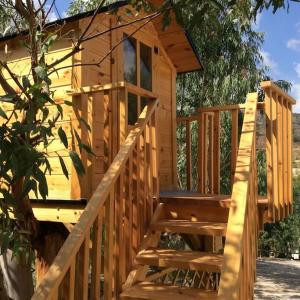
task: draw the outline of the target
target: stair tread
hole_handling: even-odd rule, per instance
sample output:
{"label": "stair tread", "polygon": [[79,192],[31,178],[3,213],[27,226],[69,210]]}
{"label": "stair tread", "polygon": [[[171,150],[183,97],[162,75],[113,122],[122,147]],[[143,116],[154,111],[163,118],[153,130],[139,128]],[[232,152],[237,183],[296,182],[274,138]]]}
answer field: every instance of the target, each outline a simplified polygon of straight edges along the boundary
{"label": "stair tread", "polygon": [[[160,201],[164,203],[188,204],[201,202],[201,204],[206,205],[218,205],[225,208],[229,208],[231,204],[231,195],[217,194],[202,194],[197,192],[189,191],[172,191],[168,192],[160,192]],[[258,205],[263,207],[268,205],[268,200],[266,196],[258,196]]]}
{"label": "stair tread", "polygon": [[163,219],[151,224],[150,226],[152,230],[155,230],[164,232],[168,232],[185,233],[190,234],[211,235],[226,235],[227,223],[213,222],[205,222],[185,220],[175,220]]}
{"label": "stair tread", "polygon": [[198,270],[210,272],[215,272],[220,273],[223,261],[223,255],[211,253],[195,251],[181,251],[170,249],[147,249],[139,252],[135,259],[135,263],[161,267],[174,267],[180,269],[185,269]]}
{"label": "stair tread", "polygon": [[217,292],[213,291],[209,291],[192,288],[185,287],[181,287],[168,285],[156,284],[149,282],[142,282],[124,291],[121,295],[121,299],[142,300],[142,299],[149,300],[171,300],[169,299],[176,300],[182,299],[187,300],[191,299],[206,300],[215,300],[217,297]]}

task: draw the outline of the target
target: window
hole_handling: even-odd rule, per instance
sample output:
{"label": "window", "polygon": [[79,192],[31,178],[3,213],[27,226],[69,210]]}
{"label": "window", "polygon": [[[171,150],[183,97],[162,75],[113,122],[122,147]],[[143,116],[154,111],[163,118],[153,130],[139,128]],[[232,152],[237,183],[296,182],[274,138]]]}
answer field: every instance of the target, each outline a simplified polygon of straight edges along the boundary
{"label": "window", "polygon": [[150,91],[152,90],[152,49],[142,43],[140,43],[140,75],[141,81],[140,85],[141,87]]}
{"label": "window", "polygon": [[[134,38],[124,34],[124,67],[124,80],[129,83],[142,88],[146,90],[152,91],[152,48],[140,42]],[[142,111],[148,103],[149,99],[142,97],[136,95],[128,92],[128,112],[127,121],[128,125],[132,126],[136,123],[139,116]]]}
{"label": "window", "polygon": [[137,95],[130,93],[128,93],[128,125],[133,125],[137,122],[138,116],[138,99]]}
{"label": "window", "polygon": [[147,106],[149,101],[148,98],[142,97],[141,98],[141,110],[140,108],[141,112],[142,112],[145,107],[146,106]]}
{"label": "window", "polygon": [[128,38],[124,40],[124,80],[132,84],[137,85],[137,42],[134,38],[130,37],[128,37]]}

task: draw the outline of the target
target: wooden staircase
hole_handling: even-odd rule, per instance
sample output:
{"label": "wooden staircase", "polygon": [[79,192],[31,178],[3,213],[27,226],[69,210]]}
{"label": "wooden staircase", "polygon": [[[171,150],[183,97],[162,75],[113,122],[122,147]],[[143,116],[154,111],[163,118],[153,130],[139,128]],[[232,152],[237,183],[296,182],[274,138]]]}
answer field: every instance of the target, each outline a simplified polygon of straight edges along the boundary
{"label": "wooden staircase", "polygon": [[[226,234],[227,221],[229,212],[230,200],[228,196],[206,196],[190,192],[186,193],[172,193],[160,197],[160,203],[157,208],[150,225],[150,230],[144,240],[143,247],[134,259],[137,267],[133,275],[129,277],[130,282],[124,285],[127,287],[121,295],[121,299],[216,299],[217,295],[217,289],[206,290],[202,287],[208,285],[204,280],[213,277],[217,281],[215,285],[217,288],[223,261],[222,249],[213,249],[214,245],[206,251],[205,246],[200,244],[200,249],[196,242],[190,248],[185,242],[184,249],[179,250],[175,249],[162,248],[159,244],[161,235],[165,233],[175,233],[181,236],[183,241],[189,236],[198,241],[206,237],[210,238],[214,240],[217,238],[222,239]],[[173,284],[161,284],[168,276]],[[151,274],[153,269],[159,270],[154,274]],[[156,279],[151,283],[151,278]]]}

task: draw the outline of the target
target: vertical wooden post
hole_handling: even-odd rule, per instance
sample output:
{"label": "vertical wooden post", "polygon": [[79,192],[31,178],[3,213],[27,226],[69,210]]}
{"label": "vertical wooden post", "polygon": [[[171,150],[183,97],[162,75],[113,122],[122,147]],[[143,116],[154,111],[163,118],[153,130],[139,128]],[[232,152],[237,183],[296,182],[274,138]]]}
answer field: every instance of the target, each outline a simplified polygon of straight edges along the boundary
{"label": "vertical wooden post", "polygon": [[271,109],[272,131],[272,162],[273,182],[272,186],[275,208],[275,217],[276,221],[280,220],[280,205],[278,191],[278,130],[277,109],[277,94],[273,92],[271,92],[272,109]]}
{"label": "vertical wooden post", "polygon": [[113,264],[114,256],[114,197],[115,197],[114,193],[114,189],[112,189],[108,198],[105,205],[105,233],[106,231],[105,237],[104,260],[104,300],[110,300],[114,298],[113,292],[114,282],[114,278],[113,274],[114,268]]}
{"label": "vertical wooden post", "polygon": [[289,209],[290,215],[293,211],[293,187],[292,189],[293,183],[292,164],[293,139],[292,138],[293,127],[292,120],[292,106],[289,102],[288,104],[287,115],[288,128],[287,133],[288,131],[288,195],[289,205]]}
{"label": "vertical wooden post", "polygon": [[274,202],[273,179],[273,172],[272,159],[273,155],[272,150],[272,141],[273,137],[272,133],[273,129],[272,116],[272,107],[271,92],[269,88],[267,91],[266,89],[265,100],[265,104],[266,126],[266,148],[267,170],[267,195],[269,200],[268,203],[268,218],[271,222],[275,222],[275,208]]}
{"label": "vertical wooden post", "polygon": [[93,233],[92,254],[92,266],[91,287],[91,299],[94,300],[100,299],[100,276],[101,270],[102,242],[102,231],[103,215],[103,211],[101,210],[96,219],[93,226]]}
{"label": "vertical wooden post", "polygon": [[284,198],[283,187],[283,180],[284,176],[283,161],[283,145],[282,116],[282,112],[283,112],[282,108],[283,100],[281,96],[277,96],[277,100],[276,104],[277,108],[277,114],[278,134],[278,143],[277,141],[278,149],[277,153],[278,155],[278,193],[280,209],[280,214],[284,219],[286,215],[285,210]]}
{"label": "vertical wooden post", "polygon": [[191,137],[190,122],[191,121],[187,120],[185,125],[186,129],[186,162],[187,186],[187,190],[192,190],[192,161],[191,148]]}
{"label": "vertical wooden post", "polygon": [[208,164],[207,173],[208,171],[208,184],[207,191],[211,194],[213,194],[213,189],[214,169],[214,160],[213,162],[215,148],[214,141],[214,116],[215,115],[212,114],[208,115],[208,141],[209,145],[207,158]]}
{"label": "vertical wooden post", "polygon": [[282,140],[283,148],[282,152],[283,160],[283,193],[285,209],[286,214],[288,215],[290,211],[289,210],[288,188],[289,183],[288,182],[288,132],[288,128],[287,119],[288,119],[287,115],[288,111],[287,112],[288,108],[287,100],[283,97],[282,106],[282,129],[283,135]]}
{"label": "vertical wooden post", "polygon": [[206,162],[205,164],[206,152],[207,148],[206,141],[206,117],[205,113],[201,112],[199,113],[198,130],[198,191],[203,194],[205,193],[206,177]]}
{"label": "vertical wooden post", "polygon": [[157,125],[157,114],[155,110],[151,119],[152,137],[152,167],[153,175],[152,173],[153,179],[153,195],[156,200],[155,207],[158,203],[159,191],[159,184],[158,165],[159,158],[158,156],[159,152],[157,146],[158,148],[158,144]]}
{"label": "vertical wooden post", "polygon": [[239,113],[238,109],[234,109],[231,113],[232,117],[231,123],[232,127],[231,142],[231,185],[233,185],[233,183],[235,171],[237,157],[238,147],[238,113]]}
{"label": "vertical wooden post", "polygon": [[214,179],[213,188],[213,193],[215,194],[219,194],[220,192],[220,111],[216,111],[214,115],[214,149],[213,162],[214,176],[213,181]]}
{"label": "vertical wooden post", "polygon": [[[128,112],[128,96],[127,89],[123,88],[118,91],[119,97],[119,147],[125,142],[127,135],[128,127],[127,129],[128,120],[127,122]],[[113,127],[115,125],[114,123]]]}
{"label": "vertical wooden post", "polygon": [[75,288],[76,290],[75,295],[75,299],[79,299],[86,300],[88,299],[88,282],[89,260],[89,245],[90,239],[89,235],[90,234],[86,235],[82,245],[77,255],[76,270],[76,283]]}
{"label": "vertical wooden post", "polygon": [[75,275],[76,263],[75,259],[74,259],[71,264],[71,266],[69,270],[69,295],[68,300],[74,300],[75,298]]}

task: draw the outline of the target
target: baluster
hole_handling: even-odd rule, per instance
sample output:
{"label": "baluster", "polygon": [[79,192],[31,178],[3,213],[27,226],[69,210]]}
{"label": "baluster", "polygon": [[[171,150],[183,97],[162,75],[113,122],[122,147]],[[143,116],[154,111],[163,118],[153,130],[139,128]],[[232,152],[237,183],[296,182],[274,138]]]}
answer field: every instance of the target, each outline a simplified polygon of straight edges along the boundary
{"label": "baluster", "polygon": [[185,123],[186,131],[186,165],[187,183],[187,190],[192,190],[192,168],[191,145],[191,129],[190,127],[191,125],[189,120],[186,120],[186,125]]}
{"label": "baluster", "polygon": [[205,113],[201,112],[199,113],[198,128],[198,151],[199,153],[198,157],[199,161],[198,162],[198,191],[203,194],[205,193],[206,177],[206,163],[205,159],[207,146],[206,148],[206,117]]}
{"label": "baluster", "polygon": [[272,98],[271,96],[272,106],[272,125],[273,123],[272,130],[272,155],[273,177],[273,189],[275,208],[275,215],[276,221],[280,220],[281,218],[281,211],[279,195],[278,178],[279,173],[278,172],[278,135],[277,104],[277,94],[273,92],[272,93]]}
{"label": "baluster", "polygon": [[273,138],[272,129],[273,125],[272,120],[272,107],[271,92],[269,88],[267,91],[266,89],[265,100],[265,104],[266,126],[266,148],[267,170],[267,193],[269,202],[268,209],[268,219],[273,222],[275,222],[275,206],[274,202],[273,183],[273,176],[274,176],[273,172],[272,149],[272,142]]}
{"label": "baluster", "polygon": [[102,208],[96,219],[93,226],[93,233],[92,254],[92,265],[91,286],[91,299],[93,300],[100,299],[100,283],[101,267],[101,260],[102,252],[101,254],[102,242],[102,235],[103,215],[103,211]]}
{"label": "baluster", "polygon": [[292,118],[292,106],[289,102],[287,105],[287,120],[288,126],[287,130],[288,134],[288,158],[287,162],[288,166],[288,191],[289,209],[289,213],[292,214],[293,212],[293,204],[292,206],[293,201],[293,197],[292,184],[293,186],[292,177],[293,179],[292,170],[292,152],[293,146],[292,133],[293,129]]}
{"label": "baluster", "polygon": [[118,289],[122,289],[121,288],[122,283],[126,280],[126,264],[124,247],[125,243],[124,221],[125,217],[125,204],[126,200],[125,195],[125,184],[126,180],[125,175],[125,170],[122,170],[119,177],[119,197],[118,201],[119,205],[118,210],[118,216],[116,216],[116,219],[118,219],[118,229],[117,227],[118,235],[118,247],[117,245],[118,250],[119,270],[118,269],[119,277],[119,284]]}
{"label": "baluster", "polygon": [[289,214],[288,185],[288,161],[287,163],[288,157],[288,139],[287,118],[287,100],[284,98],[282,102],[282,129],[283,135],[282,140],[283,150],[282,148],[283,155],[282,153],[283,159],[283,194],[285,206],[286,216],[290,215]]}
{"label": "baluster", "polygon": [[105,238],[104,261],[104,299],[109,300],[113,299],[113,291],[114,273],[113,275],[114,268],[113,264],[114,264],[114,220],[114,187],[111,191],[109,196],[105,204]]}
{"label": "baluster", "polygon": [[127,237],[128,235],[128,253],[127,268],[127,272],[126,276],[129,276],[128,275],[131,270],[134,256],[132,247],[133,237],[133,186],[133,155],[132,153],[129,157],[128,162],[128,197],[127,201],[128,205],[128,229],[127,227],[128,232]]}
{"label": "baluster", "polygon": [[74,292],[75,290],[75,276],[76,262],[77,261],[73,260],[70,267],[69,272],[69,295],[68,300],[74,300],[75,298]]}
{"label": "baluster", "polygon": [[214,117],[214,142],[213,140],[214,147],[213,166],[213,172],[214,176],[213,181],[214,181],[213,186],[213,193],[215,194],[219,194],[220,192],[220,111],[216,111]]}
{"label": "baluster", "polygon": [[278,191],[280,207],[280,214],[284,219],[285,217],[285,206],[284,202],[283,183],[284,174],[283,163],[283,147],[282,116],[282,97],[277,95],[276,103],[277,107],[278,137],[278,143],[277,141],[278,149],[277,153],[278,155]]}
{"label": "baluster", "polygon": [[147,187],[146,199],[146,221],[145,226],[147,227],[150,222],[152,214],[153,214],[152,189],[152,182],[151,161],[151,147],[152,149],[151,140],[151,132],[150,123],[147,123],[145,129],[145,160],[146,172],[145,174],[146,178],[145,182]]}
{"label": "baluster", "polygon": [[235,172],[236,163],[238,150],[238,115],[239,111],[236,109],[232,110],[231,113],[232,117],[231,122],[232,127],[231,142],[231,184],[233,185],[234,176]]}
{"label": "baluster", "polygon": [[138,235],[139,237],[138,228],[139,224],[138,219],[138,200],[139,196],[138,191],[138,162],[139,164],[137,157],[137,144],[136,144],[133,151],[133,159],[132,180],[133,180],[132,187],[132,248],[133,254],[132,252],[132,257],[135,257],[137,253],[139,242],[139,240]]}
{"label": "baluster", "polygon": [[77,255],[76,268],[76,283],[75,288],[76,290],[75,295],[75,299],[81,300],[88,299],[88,282],[89,260],[89,250],[90,240],[89,231],[87,235],[86,235],[84,240]]}
{"label": "baluster", "polygon": [[158,152],[157,145],[158,147],[157,136],[157,119],[156,110],[151,117],[151,121],[152,135],[151,133],[152,139],[152,167],[153,195],[156,199],[155,207],[158,203],[159,191],[159,187],[158,168]]}
{"label": "baluster", "polygon": [[214,127],[214,116],[213,114],[209,114],[208,117],[208,157],[207,155],[208,166],[207,170],[208,174],[208,189],[207,191],[211,194],[213,194],[213,186],[214,170],[213,166],[214,164],[213,160],[214,154]]}

